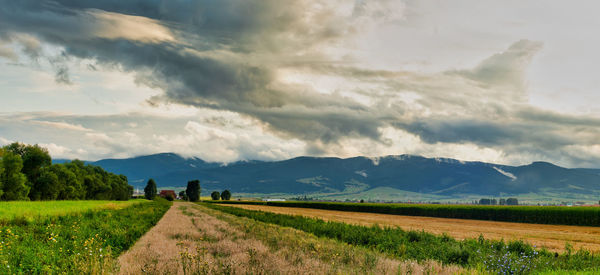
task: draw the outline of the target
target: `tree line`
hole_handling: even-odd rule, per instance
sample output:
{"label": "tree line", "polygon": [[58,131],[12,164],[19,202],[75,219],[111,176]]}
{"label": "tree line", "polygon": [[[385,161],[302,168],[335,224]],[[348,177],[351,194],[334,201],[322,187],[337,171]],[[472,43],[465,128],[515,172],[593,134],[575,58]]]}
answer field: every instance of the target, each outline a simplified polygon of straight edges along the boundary
{"label": "tree line", "polygon": [[113,200],[128,200],[133,192],[133,187],[128,184],[127,176],[110,173],[98,166],[86,165],[83,161],[75,160],[62,164],[52,164],[52,159],[47,149],[36,145],[29,145],[16,142],[0,148],[0,200]]}
{"label": "tree line", "polygon": [[[196,179],[197,180],[188,181],[186,191],[179,191],[179,197],[183,200],[194,202],[199,201],[201,192],[200,181]],[[153,179],[149,179],[144,189],[144,194],[146,199],[151,200],[156,197],[158,192],[156,183]],[[213,191],[211,194],[211,198],[214,200],[220,200],[218,199],[226,200],[230,200],[231,196],[231,192],[228,190],[224,190],[221,194],[217,191]],[[172,200],[176,198],[167,198],[167,199]]]}

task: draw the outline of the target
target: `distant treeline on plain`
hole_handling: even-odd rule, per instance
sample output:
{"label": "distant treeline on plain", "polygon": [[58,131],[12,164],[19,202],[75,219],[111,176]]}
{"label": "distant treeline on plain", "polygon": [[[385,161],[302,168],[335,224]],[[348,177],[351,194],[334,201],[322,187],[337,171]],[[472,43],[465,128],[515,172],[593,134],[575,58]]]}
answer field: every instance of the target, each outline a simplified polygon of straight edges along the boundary
{"label": "distant treeline on plain", "polygon": [[36,145],[28,145],[16,142],[0,148],[0,200],[107,200],[126,200],[130,198],[133,192],[133,187],[129,185],[126,176],[109,173],[100,167],[91,165],[85,165],[83,161],[76,160],[62,164],[53,164],[47,149]]}

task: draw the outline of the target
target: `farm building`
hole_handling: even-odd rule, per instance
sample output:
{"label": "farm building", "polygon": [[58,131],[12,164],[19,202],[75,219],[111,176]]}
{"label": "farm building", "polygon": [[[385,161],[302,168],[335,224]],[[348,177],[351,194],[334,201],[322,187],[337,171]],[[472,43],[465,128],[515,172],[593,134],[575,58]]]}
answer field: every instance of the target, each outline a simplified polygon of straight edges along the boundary
{"label": "farm building", "polygon": [[170,195],[173,199],[177,198],[177,196],[174,190],[161,190],[159,194],[160,197],[165,198]]}

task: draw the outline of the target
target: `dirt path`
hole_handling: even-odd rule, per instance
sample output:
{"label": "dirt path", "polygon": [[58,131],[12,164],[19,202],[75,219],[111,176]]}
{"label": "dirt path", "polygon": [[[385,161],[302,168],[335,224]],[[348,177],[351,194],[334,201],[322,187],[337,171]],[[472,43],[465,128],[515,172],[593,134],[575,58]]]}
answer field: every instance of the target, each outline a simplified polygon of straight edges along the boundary
{"label": "dirt path", "polygon": [[[195,229],[191,219],[182,212],[178,207],[186,205],[191,205],[191,203],[174,203],[172,207],[166,212],[161,220],[137,242],[131,249],[119,257],[120,274],[182,274],[182,270],[179,263],[180,253],[183,246],[190,247],[190,250],[194,248],[194,243],[193,239],[201,237],[200,233]],[[182,240],[175,240],[181,236],[187,236]]]}
{"label": "dirt path", "polygon": [[297,230],[259,222],[249,219],[237,217],[190,203],[175,203],[155,227],[145,235],[127,252],[119,258],[120,274],[396,274],[400,273],[423,274],[454,274],[464,272],[459,266],[445,266],[433,261],[419,263],[412,261],[403,262],[366,249],[353,246],[327,239],[319,238]]}
{"label": "dirt path", "polygon": [[382,214],[338,211],[302,208],[282,207],[255,205],[228,205],[247,209],[267,211],[284,214],[300,215],[319,218],[330,221],[339,221],[353,224],[368,225],[376,224],[383,225],[399,226],[406,230],[423,230],[436,234],[446,233],[451,236],[459,239],[470,238],[476,238],[481,234],[488,239],[524,240],[538,247],[544,247],[553,251],[563,251],[567,242],[573,245],[575,249],[583,248],[595,252],[600,251],[600,227],[570,226],[546,225],[502,222],[439,218],[406,216]]}

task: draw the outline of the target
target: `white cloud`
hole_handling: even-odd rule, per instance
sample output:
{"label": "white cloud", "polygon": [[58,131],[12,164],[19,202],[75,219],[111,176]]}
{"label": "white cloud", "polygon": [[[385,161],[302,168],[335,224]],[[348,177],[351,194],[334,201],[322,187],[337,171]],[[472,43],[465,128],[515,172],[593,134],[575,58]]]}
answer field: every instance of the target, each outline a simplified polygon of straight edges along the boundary
{"label": "white cloud", "polygon": [[35,124],[36,124],[64,130],[81,131],[86,132],[93,131],[80,125],[71,124],[64,122],[43,121],[34,121],[30,121]]}
{"label": "white cloud", "polygon": [[[163,42],[169,42],[175,40],[173,33],[166,27],[162,25],[159,21],[140,16],[129,15],[98,10],[89,10],[87,14],[94,18],[91,22],[92,33],[100,37],[110,39],[125,39],[144,42],[158,43]],[[82,18],[83,23],[89,21]]]}

